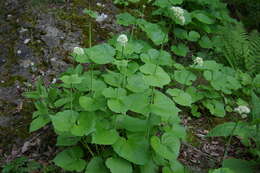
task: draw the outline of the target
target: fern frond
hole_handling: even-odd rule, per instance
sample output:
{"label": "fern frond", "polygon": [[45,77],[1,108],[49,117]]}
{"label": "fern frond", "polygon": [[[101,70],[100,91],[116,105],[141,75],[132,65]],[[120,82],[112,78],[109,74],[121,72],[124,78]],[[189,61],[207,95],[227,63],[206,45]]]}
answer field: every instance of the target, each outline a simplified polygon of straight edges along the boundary
{"label": "fern frond", "polygon": [[248,57],[249,55],[249,38],[248,34],[245,31],[242,25],[236,25],[238,26],[233,26],[225,27],[221,29],[220,34],[222,39],[223,45],[223,53],[226,59],[230,65],[231,66],[235,69],[238,69],[245,70],[245,66],[244,65],[245,61],[245,57]]}
{"label": "fern frond", "polygon": [[256,31],[254,31],[250,33],[249,38],[249,50],[250,50],[248,59],[246,61],[246,65],[247,69],[251,69],[249,70],[254,74],[259,74],[260,72],[260,34]]}

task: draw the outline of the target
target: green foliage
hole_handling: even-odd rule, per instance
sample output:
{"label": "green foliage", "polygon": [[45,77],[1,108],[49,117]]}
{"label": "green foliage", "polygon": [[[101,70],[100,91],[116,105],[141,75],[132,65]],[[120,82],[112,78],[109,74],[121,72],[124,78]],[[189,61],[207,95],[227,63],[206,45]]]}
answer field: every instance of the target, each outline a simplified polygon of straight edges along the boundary
{"label": "green foliage", "polygon": [[237,25],[235,26],[231,26],[225,27],[220,30],[221,38],[223,45],[223,53],[226,59],[230,66],[237,70],[239,69],[245,71],[249,72],[249,73],[254,75],[258,73],[260,70],[260,36],[258,32],[254,31],[249,34],[246,32],[242,25]]}
{"label": "green foliage", "polygon": [[21,173],[36,172],[41,171],[39,172],[46,173],[57,173],[61,170],[56,169],[58,168],[51,165],[44,166],[39,163],[28,159],[29,158],[24,157],[20,157],[18,158],[17,158],[3,166],[2,171],[1,173]]}
{"label": "green foliage", "polygon": [[[217,50],[221,49],[217,32],[221,25],[237,23],[229,17],[224,4],[217,0],[208,1],[204,0],[158,0],[145,4],[154,9],[150,18],[136,16],[126,12],[118,15],[117,20],[118,24],[132,28],[129,38],[124,45],[117,42],[117,35],[107,42],[88,48],[83,48],[83,53],[72,53],[72,57],[79,65],[69,69],[60,76],[58,84],[45,87],[39,82],[36,86],[36,90],[23,94],[28,98],[36,100],[35,104],[36,110],[33,115],[30,131],[35,131],[50,123],[57,135],[57,145],[66,148],[53,159],[54,163],[65,170],[90,173],[105,172],[135,172],[139,169],[142,173],[165,172],[184,172],[184,168],[177,160],[182,140],[186,139],[186,130],[181,124],[179,112],[184,111],[194,117],[207,116],[216,116],[221,118],[227,115],[233,116],[235,107],[241,103],[253,103],[253,121],[249,123],[241,122],[230,122],[217,126],[209,133],[209,137],[238,135],[244,138],[243,143],[248,144],[251,138],[255,138],[259,121],[258,110],[258,103],[259,75],[253,79],[250,75],[223,65],[213,60],[204,60],[196,55],[216,55]],[[194,57],[194,63],[184,66],[175,62],[169,50],[170,49],[177,58],[190,56]],[[256,38],[252,43],[252,53],[258,52],[258,42]],[[140,3],[136,0],[120,1],[114,3],[125,5],[129,3]],[[95,18],[96,12],[85,9],[85,13]],[[233,172],[228,168],[221,168],[213,172]],[[137,40],[134,34],[136,29],[144,40]],[[83,68],[87,62],[89,68]],[[252,101],[248,98],[252,96]]]}

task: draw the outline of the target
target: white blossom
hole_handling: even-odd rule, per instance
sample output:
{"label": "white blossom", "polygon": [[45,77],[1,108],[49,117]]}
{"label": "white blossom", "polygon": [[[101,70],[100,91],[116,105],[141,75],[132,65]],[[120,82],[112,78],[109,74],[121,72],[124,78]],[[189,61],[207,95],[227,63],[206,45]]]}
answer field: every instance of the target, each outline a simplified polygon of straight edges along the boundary
{"label": "white blossom", "polygon": [[57,82],[57,79],[55,78],[54,77],[51,83],[54,84]]}
{"label": "white blossom", "polygon": [[79,47],[74,47],[73,53],[74,53],[78,55],[84,55],[84,49]]}
{"label": "white blossom", "polygon": [[245,114],[249,114],[250,113],[250,109],[246,106],[239,106],[233,110],[238,113],[243,117],[241,118],[246,117]]}
{"label": "white blossom", "polygon": [[103,13],[99,15],[98,15],[96,19],[97,22],[103,22],[106,18],[107,20],[108,15]]}
{"label": "white blossom", "polygon": [[186,24],[185,23],[185,17],[184,16],[180,16],[179,19],[180,20],[182,25]]}
{"label": "white blossom", "polygon": [[194,59],[194,64],[201,66],[203,65],[203,58],[199,57],[196,57],[195,61]]}
{"label": "white blossom", "polygon": [[184,25],[186,20],[185,19],[184,14],[184,10],[180,7],[172,6],[171,9],[176,17],[177,18],[179,19],[182,25]]}
{"label": "white blossom", "polygon": [[118,41],[121,45],[125,46],[127,44],[128,40],[127,35],[123,34],[119,35],[119,37],[117,39],[117,43]]}
{"label": "white blossom", "polygon": [[247,118],[247,114],[241,114],[241,117],[244,118],[242,119]]}
{"label": "white blossom", "polygon": [[24,42],[24,44],[28,44],[29,43],[31,39],[25,39]]}
{"label": "white blossom", "polygon": [[177,7],[173,6],[172,5],[171,10],[173,10],[173,12],[174,12],[176,16],[183,16],[184,15],[184,11],[181,7]]}

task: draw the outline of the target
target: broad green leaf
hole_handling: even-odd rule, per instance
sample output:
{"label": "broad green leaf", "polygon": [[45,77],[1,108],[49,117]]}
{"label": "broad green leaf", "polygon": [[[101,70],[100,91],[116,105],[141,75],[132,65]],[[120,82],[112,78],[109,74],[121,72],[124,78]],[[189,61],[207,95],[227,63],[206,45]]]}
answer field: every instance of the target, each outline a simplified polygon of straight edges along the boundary
{"label": "broad green leaf", "polygon": [[94,62],[98,64],[107,64],[113,62],[114,58],[113,58],[115,54],[115,49],[109,45],[105,43],[103,44],[97,45],[87,49],[86,52],[90,59]]}
{"label": "broad green leaf", "polygon": [[161,116],[164,121],[168,121],[171,117],[178,117],[178,112],[180,111],[175,105],[173,101],[168,97],[162,93],[158,91],[155,91],[154,96],[154,100],[152,105],[151,106],[151,112],[155,114]]}
{"label": "broad green leaf", "polygon": [[153,4],[153,5],[163,8],[171,6],[171,5],[170,1],[166,0],[156,0]]}
{"label": "broad green leaf", "polygon": [[127,0],[130,2],[135,3],[140,2],[140,0]]}
{"label": "broad green leaf", "polygon": [[242,87],[241,86],[240,82],[233,76],[229,75],[231,74],[226,74],[225,72],[221,71],[217,71],[213,70],[215,71],[204,71],[204,73],[203,74],[206,80],[210,81],[210,83],[214,89],[218,91],[220,90],[226,94],[231,94],[232,92],[232,90],[237,90]]}
{"label": "broad green leaf", "polygon": [[70,85],[74,84],[78,84],[82,82],[83,78],[78,76],[78,74],[74,74],[72,75],[65,75],[60,78],[65,84]]}
{"label": "broad green leaf", "polygon": [[98,96],[91,98],[93,97],[81,96],[79,99],[79,103],[82,108],[87,111],[94,111],[104,108],[106,104],[106,99],[102,96]]}
{"label": "broad green leaf", "polygon": [[189,94],[192,98],[192,103],[194,103],[200,100],[204,97],[203,93],[196,88],[192,86],[190,87],[188,87],[185,92]]}
{"label": "broad green leaf", "polygon": [[192,97],[187,93],[180,89],[175,88],[173,89],[168,89],[167,92],[169,94],[172,96],[174,101],[179,104],[183,106],[187,106],[191,107],[192,99]]}
{"label": "broad green leaf", "polygon": [[118,128],[126,129],[127,130],[133,132],[145,132],[148,128],[148,122],[145,120],[144,120],[137,118],[126,115],[115,115],[117,116],[116,119],[117,124]]}
{"label": "broad green leaf", "polygon": [[56,131],[57,130],[63,132],[69,131],[72,128],[76,121],[79,115],[79,113],[72,110],[66,110],[62,112],[59,112],[55,115],[54,116],[50,116],[52,121],[52,123]]}
{"label": "broad green leaf", "polygon": [[206,100],[202,102],[204,106],[208,109],[209,109],[210,113],[213,115],[217,116],[218,117],[224,117],[226,113],[225,110],[225,106],[221,101],[215,100],[208,100],[210,99]]}
{"label": "broad green leaf", "polygon": [[152,95],[151,90],[147,90],[146,92],[140,93],[132,94],[128,96],[129,108],[131,111],[142,114],[146,116],[150,111],[150,107],[149,107],[151,100],[150,96]]}
{"label": "broad green leaf", "polygon": [[[218,136],[222,136],[226,137],[231,135],[241,136],[239,137],[246,138],[250,136],[253,136],[255,131],[254,126],[250,126],[246,123],[242,122],[238,122],[236,126],[236,123],[234,122],[228,122],[218,125],[211,130],[208,134],[207,136],[211,137]],[[234,129],[235,127],[235,129],[232,134],[232,130]]]}
{"label": "broad green leaf", "polygon": [[144,79],[144,77],[141,73],[137,73],[137,74],[132,75],[127,78],[128,85],[127,83],[126,88],[133,92],[143,92],[149,88],[149,86]]}
{"label": "broad green leaf", "polygon": [[123,82],[123,76],[122,74],[110,71],[106,74],[102,75],[104,77],[104,81],[108,84],[112,86],[119,87],[120,87],[122,82]]}
{"label": "broad green leaf", "polygon": [[102,93],[106,98],[116,98],[114,99],[118,98],[121,98],[127,95],[127,91],[123,88],[114,88],[111,87],[104,89]]}
{"label": "broad green leaf", "polygon": [[147,53],[145,53],[141,54],[141,60],[145,63],[151,63],[156,65],[160,65],[171,66],[173,62],[173,61],[170,54],[167,52],[163,50],[158,51],[155,49],[149,49]]}
{"label": "broad green leaf", "polygon": [[41,128],[51,121],[48,115],[44,116],[45,115],[40,115],[31,122],[29,131],[32,132],[37,130]]}
{"label": "broad green leaf", "polygon": [[85,173],[108,173],[110,172],[105,166],[103,159],[100,157],[93,157],[90,162],[89,162],[85,171]]}
{"label": "broad green leaf", "polygon": [[172,165],[170,165],[171,169],[173,172],[174,173],[187,173],[187,169],[182,165],[184,164],[181,164],[178,160],[174,160],[176,161],[172,161],[170,164]]}
{"label": "broad green leaf", "polygon": [[92,143],[96,144],[105,145],[111,145],[113,144],[118,140],[119,136],[116,130],[114,129],[106,130],[108,129],[97,129],[92,135]]}
{"label": "broad green leaf", "polygon": [[94,74],[93,77],[90,71],[89,73],[86,73],[82,75],[83,79],[82,83],[77,85],[74,85],[75,88],[82,92],[89,91],[91,90],[97,92],[95,93],[101,92],[105,87],[106,89],[106,85],[103,80],[99,79],[95,79],[95,78]]}
{"label": "broad green leaf", "polygon": [[152,159],[150,160],[148,161],[150,162],[146,162],[148,163],[142,166],[140,166],[140,172],[143,173],[158,173],[159,168],[158,167],[153,161]]}
{"label": "broad green leaf", "polygon": [[71,134],[73,134],[75,136],[86,136],[93,131],[94,131],[95,121],[95,113],[91,112],[81,112],[79,117],[78,119],[74,125],[71,130]]}
{"label": "broad green leaf", "polygon": [[72,98],[70,97],[64,97],[66,98],[57,99],[59,100],[55,101],[54,105],[56,106],[54,107],[60,107],[66,104],[71,102],[72,100]]}
{"label": "broad green leaf", "polygon": [[138,165],[145,165],[148,161],[150,156],[149,155],[149,146],[148,142],[143,136],[143,134],[142,134],[138,136],[136,135],[128,136],[128,139],[127,139],[120,137],[114,145],[113,143],[113,148],[116,153],[121,157],[129,161]]}
{"label": "broad green leaf", "polygon": [[204,35],[199,41],[199,45],[203,48],[209,49],[213,47],[213,43],[212,42],[208,36]]}
{"label": "broad green leaf", "polygon": [[191,41],[195,42],[199,40],[200,36],[200,34],[198,32],[194,31],[190,31],[188,35],[188,40]]}
{"label": "broad green leaf", "polygon": [[158,45],[168,42],[168,33],[164,32],[158,24],[151,23],[146,21],[143,19],[138,19],[137,22],[138,25],[147,35],[154,43],[156,45]]}
{"label": "broad green leaf", "polygon": [[130,14],[128,13],[122,13],[116,16],[117,22],[119,24],[125,26],[134,25],[136,22],[136,18]]}
{"label": "broad green leaf", "polygon": [[168,167],[164,166],[162,170],[162,173],[173,173],[173,172],[170,167]]}
{"label": "broad green leaf", "polygon": [[260,99],[253,91],[251,95],[252,105],[252,120],[254,121],[260,118]]}
{"label": "broad green leaf", "polygon": [[83,54],[81,55],[72,53],[72,55],[76,62],[81,63],[91,63],[91,61],[88,55],[87,55],[85,51],[88,49],[84,48],[83,51],[84,49],[85,54]]}
{"label": "broad green leaf", "polygon": [[197,78],[195,74],[189,71],[185,70],[177,70],[179,71],[175,71],[174,74],[174,79],[178,82],[184,85],[188,85],[189,86],[193,84],[191,83],[197,79]]}
{"label": "broad green leaf", "polygon": [[79,140],[80,142],[80,137],[64,136],[60,135],[57,137],[57,141],[56,145],[59,146],[72,146],[77,144],[78,142]]}
{"label": "broad green leaf", "polygon": [[126,45],[123,45],[115,40],[115,41],[112,43],[116,45],[116,49],[119,53],[121,56],[123,53],[123,57],[120,56],[121,59],[126,57],[126,56],[130,59],[135,59],[132,57],[134,53],[140,54],[141,53],[143,48],[144,48],[144,46],[140,41],[136,40],[129,40]]}
{"label": "broad green leaf", "polygon": [[111,173],[131,173],[133,172],[132,167],[132,166],[128,161],[118,158],[111,157],[106,160],[106,166],[110,169]]}
{"label": "broad green leaf", "polygon": [[175,28],[174,31],[174,36],[180,39],[188,39],[188,34],[186,30],[179,28]]}
{"label": "broad green leaf", "polygon": [[234,172],[235,173],[249,173],[254,172],[254,166],[255,166],[252,162],[245,160],[236,159],[230,158],[232,159],[225,159],[223,162],[223,168],[228,168]]}
{"label": "broad green leaf", "polygon": [[109,99],[107,102],[107,104],[110,110],[117,113],[123,113],[127,111],[129,107],[127,103],[125,103],[123,99]]}
{"label": "broad green leaf", "polygon": [[214,19],[213,19],[205,14],[201,13],[193,13],[192,16],[201,22],[207,24],[213,24],[215,22]]}
{"label": "broad green leaf", "polygon": [[260,88],[260,74],[257,74],[253,80],[253,83],[254,87],[259,88]]}
{"label": "broad green leaf", "polygon": [[169,0],[171,3],[171,5],[179,5],[183,3],[183,0]]}
{"label": "broad green leaf", "polygon": [[177,158],[179,154],[180,144],[179,139],[178,139],[172,135],[166,134],[168,135],[164,135],[164,139],[160,140],[160,138],[156,136],[152,136],[151,139],[151,145],[153,149],[157,154],[166,159],[170,161],[177,159]]}
{"label": "broad green leaf", "polygon": [[167,146],[167,147],[172,154],[174,155],[175,159],[176,160],[179,155],[179,151],[181,146],[180,139],[180,138],[175,135],[175,134],[171,132],[167,132],[162,135],[161,141],[163,145]]}
{"label": "broad green leaf", "polygon": [[212,171],[209,172],[211,173],[235,173],[237,172],[233,172],[231,169],[227,168],[220,168],[216,169]]}
{"label": "broad green leaf", "polygon": [[82,149],[79,147],[72,147],[74,148],[67,149],[57,155],[53,160],[56,165],[61,167],[65,170],[70,171],[75,171],[79,172],[83,171],[86,165],[86,163],[85,161],[81,159],[84,155]]}
{"label": "broad green leaf", "polygon": [[176,123],[176,124],[173,125],[171,130],[167,132],[170,133],[171,133],[175,135],[175,137],[179,138],[180,139],[185,140],[186,138],[186,131],[185,127],[181,125]]}
{"label": "broad green leaf", "polygon": [[173,51],[176,55],[180,56],[185,57],[189,51],[189,49],[185,44],[181,43],[179,44],[175,46],[176,45],[171,46],[171,51]]}
{"label": "broad green leaf", "polygon": [[148,85],[149,84],[150,86],[154,86],[162,88],[165,85],[170,83],[170,78],[168,74],[159,66],[154,64],[146,64],[140,67],[140,71],[145,74],[144,79]]}

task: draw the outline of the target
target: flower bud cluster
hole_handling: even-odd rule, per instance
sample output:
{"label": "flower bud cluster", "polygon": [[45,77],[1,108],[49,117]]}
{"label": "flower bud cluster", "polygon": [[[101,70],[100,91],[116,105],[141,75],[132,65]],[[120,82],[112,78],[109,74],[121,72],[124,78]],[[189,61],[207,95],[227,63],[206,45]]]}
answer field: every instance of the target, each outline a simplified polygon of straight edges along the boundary
{"label": "flower bud cluster", "polygon": [[246,115],[250,113],[250,109],[246,106],[238,106],[238,107],[234,109],[234,111],[240,114],[242,118],[246,118],[248,116]]}
{"label": "flower bud cluster", "polygon": [[196,57],[195,61],[194,59],[194,64],[197,65],[202,66],[203,64],[203,58],[199,57]]}
{"label": "flower bud cluster", "polygon": [[174,14],[180,21],[183,26],[185,23],[184,10],[180,7],[172,6],[171,9],[174,13]]}
{"label": "flower bud cluster", "polygon": [[122,46],[126,46],[126,45],[128,41],[128,39],[126,35],[124,34],[123,34],[119,35],[119,37],[117,38],[117,42],[121,44]]}

